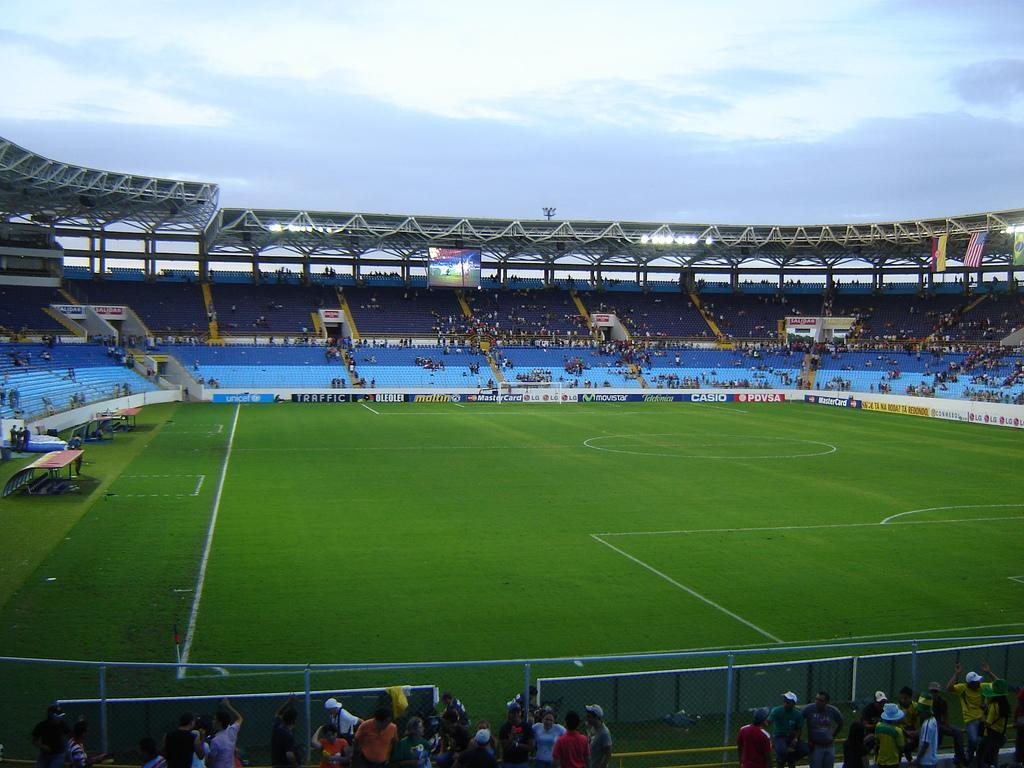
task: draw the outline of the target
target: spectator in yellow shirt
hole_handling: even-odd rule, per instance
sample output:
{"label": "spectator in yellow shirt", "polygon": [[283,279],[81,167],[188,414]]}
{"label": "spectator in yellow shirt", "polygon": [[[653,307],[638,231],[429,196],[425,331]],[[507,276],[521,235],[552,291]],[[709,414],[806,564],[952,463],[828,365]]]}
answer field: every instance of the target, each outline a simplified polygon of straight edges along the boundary
{"label": "spectator in yellow shirt", "polygon": [[875,735],[877,747],[877,756],[876,760],[878,768],[898,768],[905,744],[905,740],[903,732],[899,725],[905,714],[896,703],[886,703],[881,714],[881,719],[875,726]]}
{"label": "spectator in yellow shirt", "polygon": [[1006,681],[1001,679],[996,679],[991,683],[987,683],[982,686],[982,694],[987,700],[987,708],[985,722],[985,733],[978,751],[978,765],[982,768],[999,765],[999,751],[1006,741],[1006,732],[1010,722],[1011,709],[1007,696],[1008,687]]}
{"label": "spectator in yellow shirt", "polygon": [[[968,764],[972,764],[981,739],[984,714],[983,707],[984,698],[981,691],[982,675],[970,670],[965,677],[966,683],[956,683],[957,679],[963,671],[962,665],[958,661],[955,666],[955,670],[947,685],[947,690],[956,694],[960,702],[967,739],[966,757]],[[985,661],[980,668],[994,680],[994,675]]]}

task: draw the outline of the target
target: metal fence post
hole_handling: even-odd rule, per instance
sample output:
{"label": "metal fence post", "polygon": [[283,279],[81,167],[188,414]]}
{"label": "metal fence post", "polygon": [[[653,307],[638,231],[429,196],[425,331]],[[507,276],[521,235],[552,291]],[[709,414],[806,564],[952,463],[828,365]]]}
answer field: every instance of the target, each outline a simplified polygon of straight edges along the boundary
{"label": "metal fence post", "polygon": [[526,723],[531,709],[530,689],[531,679],[531,666],[529,662],[525,662],[524,667],[523,710],[523,722]]}
{"label": "metal fence post", "polygon": [[106,665],[99,665],[99,685],[100,707],[100,735],[101,751],[105,753],[108,751],[108,723],[107,702],[106,679]]}
{"label": "metal fence post", "polygon": [[[733,696],[734,674],[734,655],[730,652],[728,659],[726,689],[726,696],[724,714],[723,747],[730,745],[731,723],[731,712]],[[727,761],[727,752],[723,750],[722,755],[722,762],[724,765]]]}
{"label": "metal fence post", "polygon": [[915,639],[912,644],[911,655],[911,687],[914,691],[918,691],[918,643]]}
{"label": "metal fence post", "polygon": [[311,676],[310,667],[307,663],[304,672],[305,706],[306,732],[306,764],[310,764],[312,755],[312,733],[311,700]]}

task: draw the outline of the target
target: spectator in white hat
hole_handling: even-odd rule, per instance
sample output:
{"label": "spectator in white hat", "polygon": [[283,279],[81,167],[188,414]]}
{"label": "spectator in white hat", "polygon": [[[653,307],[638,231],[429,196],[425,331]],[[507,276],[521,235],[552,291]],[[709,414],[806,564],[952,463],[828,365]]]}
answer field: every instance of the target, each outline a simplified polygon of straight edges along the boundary
{"label": "spectator in white hat", "polygon": [[332,697],[325,701],[325,710],[327,711],[329,723],[336,727],[338,735],[343,738],[351,744],[355,731],[363,720],[344,709],[340,700],[336,698]]}
{"label": "spectator in white hat", "polygon": [[772,708],[767,719],[772,728],[772,738],[777,760],[776,765],[780,768],[784,766],[795,768],[796,762],[808,754],[808,745],[800,739],[804,720],[802,712],[796,706],[798,698],[794,692],[788,691],[782,694],[783,704]]}
{"label": "spectator in white hat", "polygon": [[[973,763],[976,752],[981,740],[984,717],[983,704],[984,698],[980,687],[984,677],[973,670],[966,674],[965,683],[956,683],[957,679],[963,671],[962,665],[957,661],[954,672],[946,686],[947,691],[955,693],[960,702],[967,740],[966,749],[966,760],[968,764]],[[981,664],[982,671],[990,676],[992,680],[996,679],[986,661]]]}

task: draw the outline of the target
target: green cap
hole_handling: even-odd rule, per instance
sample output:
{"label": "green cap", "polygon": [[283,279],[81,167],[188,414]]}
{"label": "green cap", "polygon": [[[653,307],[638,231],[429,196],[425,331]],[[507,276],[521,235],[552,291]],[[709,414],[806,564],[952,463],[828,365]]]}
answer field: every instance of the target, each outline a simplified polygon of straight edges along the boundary
{"label": "green cap", "polygon": [[990,683],[983,684],[981,692],[984,697],[988,698],[1007,695],[1008,689],[1007,682],[1002,679],[998,679]]}

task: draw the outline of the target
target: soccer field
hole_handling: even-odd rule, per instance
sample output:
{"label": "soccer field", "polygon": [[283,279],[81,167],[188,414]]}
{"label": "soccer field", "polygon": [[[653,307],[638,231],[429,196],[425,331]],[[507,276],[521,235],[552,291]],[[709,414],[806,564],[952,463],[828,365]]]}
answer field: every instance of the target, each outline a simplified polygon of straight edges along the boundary
{"label": "soccer field", "polygon": [[[170,625],[192,626],[190,657],[197,661],[390,661],[598,654],[996,627],[1020,620],[1024,593],[1014,556],[1024,543],[1020,434],[1008,430],[798,405],[599,404],[593,405],[282,405],[270,406],[171,406],[147,410],[142,429],[115,442],[132,455],[118,476],[108,476],[104,445],[89,449],[85,474],[109,481],[7,602],[2,640],[7,649],[39,655],[167,660]],[[116,632],[117,637],[46,632],[71,606]],[[64,500],[18,498],[5,502],[5,517],[44,521]],[[898,601],[879,601],[872,595],[898,583]],[[323,632],[298,631],[313,623]]]}
{"label": "soccer field", "polygon": [[172,626],[179,625],[192,662],[379,662],[572,656],[869,638],[1010,633],[1024,626],[1022,442],[1018,431],[797,404],[360,405],[287,403],[275,405],[171,405],[146,408],[137,431],[87,450],[85,499],[14,498],[3,501],[0,523],[5,527],[0,642],[6,655],[173,662]]}

